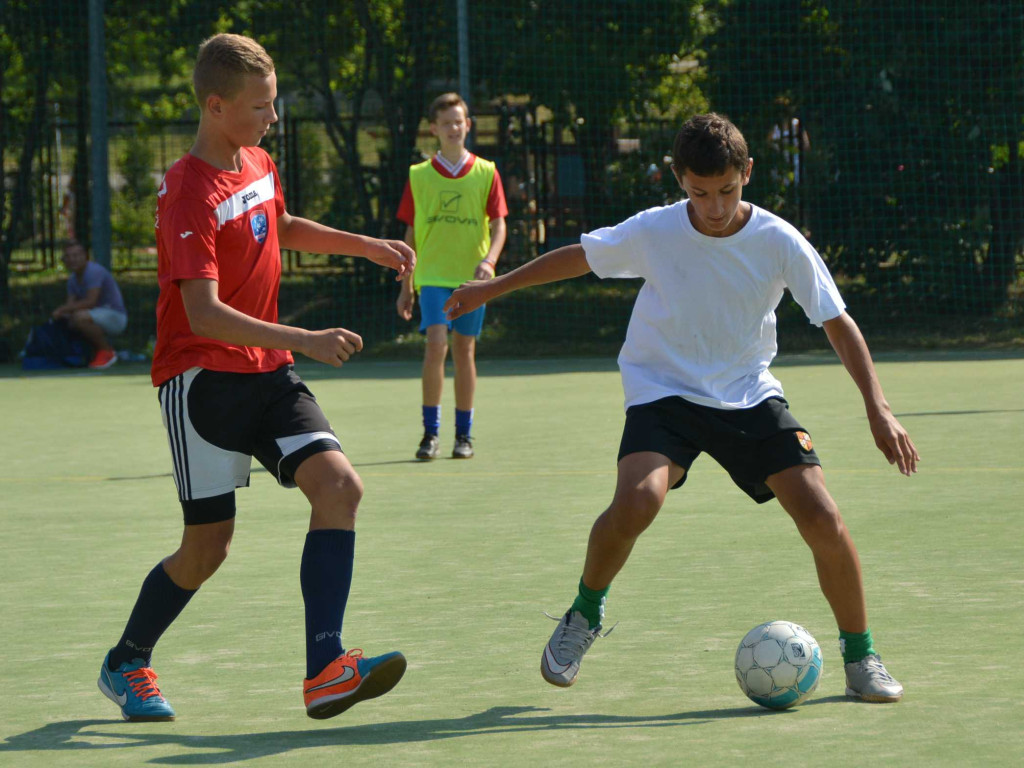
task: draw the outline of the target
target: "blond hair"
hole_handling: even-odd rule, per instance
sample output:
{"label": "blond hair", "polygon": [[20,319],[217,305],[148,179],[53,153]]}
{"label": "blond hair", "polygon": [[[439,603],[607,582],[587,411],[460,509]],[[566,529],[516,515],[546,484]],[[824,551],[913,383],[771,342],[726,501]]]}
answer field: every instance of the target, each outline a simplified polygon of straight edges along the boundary
{"label": "blond hair", "polygon": [[200,108],[211,94],[216,94],[226,99],[231,99],[243,89],[246,76],[252,75],[267,77],[275,71],[273,60],[262,46],[251,38],[235,34],[221,33],[204,40],[200,45],[193,73],[193,88]]}

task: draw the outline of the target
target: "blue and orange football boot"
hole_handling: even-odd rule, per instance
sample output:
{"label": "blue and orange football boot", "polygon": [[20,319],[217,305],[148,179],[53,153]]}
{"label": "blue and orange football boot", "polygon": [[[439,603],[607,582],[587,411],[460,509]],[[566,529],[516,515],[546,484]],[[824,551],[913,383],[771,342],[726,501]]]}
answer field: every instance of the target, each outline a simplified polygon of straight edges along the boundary
{"label": "blue and orange football boot", "polygon": [[157,677],[149,663],[139,658],[121,664],[117,670],[112,672],[108,667],[109,652],[102,665],[98,681],[99,690],[120,707],[123,720],[135,722],[168,721],[175,719],[175,712],[161,693],[155,682]]}
{"label": "blue and orange football boot", "polygon": [[407,661],[399,651],[368,658],[363,657],[361,649],[352,649],[338,657],[314,678],[304,680],[303,689],[307,715],[315,719],[331,718],[342,713],[357,703],[383,695],[395,687],[402,677],[407,667]]}

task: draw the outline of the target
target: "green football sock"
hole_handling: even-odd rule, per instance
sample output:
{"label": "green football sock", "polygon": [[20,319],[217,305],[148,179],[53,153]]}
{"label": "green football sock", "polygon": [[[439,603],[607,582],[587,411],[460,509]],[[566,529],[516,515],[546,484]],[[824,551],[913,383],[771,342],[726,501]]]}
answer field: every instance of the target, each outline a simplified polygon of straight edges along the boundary
{"label": "green football sock", "polygon": [[606,598],[610,586],[600,590],[594,590],[587,587],[581,579],[579,583],[579,592],[570,610],[579,612],[588,619],[590,629],[598,628],[603,621]]}
{"label": "green football sock", "polygon": [[851,633],[840,630],[840,648],[843,658],[844,664],[860,661],[869,655],[877,653],[873,647],[873,641],[870,627],[864,633]]}

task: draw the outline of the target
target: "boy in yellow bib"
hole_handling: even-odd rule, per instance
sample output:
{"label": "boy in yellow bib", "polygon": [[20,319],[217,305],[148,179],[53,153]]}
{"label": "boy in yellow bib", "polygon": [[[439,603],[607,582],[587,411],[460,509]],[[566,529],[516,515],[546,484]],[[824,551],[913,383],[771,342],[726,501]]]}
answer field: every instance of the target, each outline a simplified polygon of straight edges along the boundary
{"label": "boy in yellow bib", "polygon": [[507,208],[501,178],[494,164],[467,151],[465,143],[472,124],[465,101],[455,92],[437,96],[428,109],[429,128],[441,145],[434,158],[412,166],[397,215],[406,225],[405,241],[417,251],[417,265],[412,275],[405,278],[396,305],[399,316],[410,321],[416,294],[420,298],[421,330],[427,337],[422,374],[422,406],[424,433],[415,458],[425,460],[438,458],[442,392],[449,331],[452,337],[452,356],[455,369],[455,442],[452,458],[472,458],[471,430],[476,382],[475,345],[483,325],[485,306],[454,321],[448,321],[443,308],[452,291],[466,281],[491,279],[505,241]]}

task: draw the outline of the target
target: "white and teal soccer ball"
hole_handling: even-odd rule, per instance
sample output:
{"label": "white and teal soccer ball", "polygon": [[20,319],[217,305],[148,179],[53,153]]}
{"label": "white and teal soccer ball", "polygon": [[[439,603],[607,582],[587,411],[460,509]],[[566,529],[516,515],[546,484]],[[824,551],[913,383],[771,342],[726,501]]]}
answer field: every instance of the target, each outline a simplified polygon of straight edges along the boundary
{"label": "white and teal soccer ball", "polygon": [[803,627],[787,621],[773,621],[759,625],[748,632],[739,645],[735,658],[735,675],[741,690],[755,703],[771,709],[783,709],[797,705],[807,699],[816,689],[823,671],[823,661],[820,648],[814,637]]}

